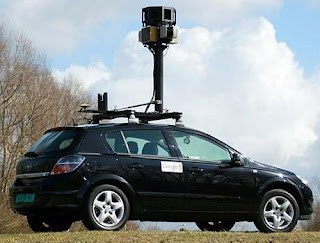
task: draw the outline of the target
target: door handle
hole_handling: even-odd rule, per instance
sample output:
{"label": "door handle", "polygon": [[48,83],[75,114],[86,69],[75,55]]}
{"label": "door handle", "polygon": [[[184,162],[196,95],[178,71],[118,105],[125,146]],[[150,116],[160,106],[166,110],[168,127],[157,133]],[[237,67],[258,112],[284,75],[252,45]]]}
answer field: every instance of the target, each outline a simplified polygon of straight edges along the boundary
{"label": "door handle", "polygon": [[187,170],[190,172],[195,173],[199,173],[204,171],[204,169],[202,168],[196,167],[192,167]]}
{"label": "door handle", "polygon": [[134,170],[138,169],[142,169],[144,166],[138,163],[134,163],[128,166],[128,167]]}

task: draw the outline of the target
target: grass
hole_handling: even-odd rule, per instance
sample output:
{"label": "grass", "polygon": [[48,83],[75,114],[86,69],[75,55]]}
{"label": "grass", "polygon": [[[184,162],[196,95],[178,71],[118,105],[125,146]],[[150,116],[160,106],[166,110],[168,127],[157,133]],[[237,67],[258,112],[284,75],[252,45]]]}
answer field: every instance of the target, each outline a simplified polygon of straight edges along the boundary
{"label": "grass", "polygon": [[[277,234],[267,234],[252,232],[247,233],[241,232],[228,232],[216,233],[193,231],[172,232],[154,231],[124,231],[116,232],[94,231],[89,231],[85,230],[84,226],[79,222],[74,223],[70,232],[58,233],[32,233],[27,224],[25,217],[15,214],[11,210],[6,207],[1,207],[0,203],[0,242],[12,242],[16,243],[21,242],[48,242],[52,243],[57,242],[61,243],[94,242],[110,242],[114,243],[123,242],[144,242],[151,243],[164,242],[190,242],[194,243],[209,242],[217,243],[232,242],[241,242],[245,243],[249,242],[263,242],[267,243],[280,242],[291,243],[316,242],[320,242],[320,232],[305,232],[297,230],[291,233]],[[311,230],[320,229],[319,228],[310,228]]]}
{"label": "grass", "polygon": [[320,242],[320,232],[304,232],[296,231],[292,233],[274,234],[250,233],[226,232],[221,233],[201,232],[193,232],[189,231],[179,232],[152,232],[130,231],[125,232],[123,231],[117,232],[89,231],[83,231],[81,232],[47,233],[11,234],[4,234],[0,235],[0,242],[48,242],[52,243],[57,242],[73,243],[78,242],[137,242],[141,243],[146,242],[150,243],[161,242],[192,242],[196,243],[203,242],[215,242],[219,243],[228,242],[241,242],[245,243],[250,242],[264,242],[268,243],[275,242],[283,242],[287,243],[294,242]]}

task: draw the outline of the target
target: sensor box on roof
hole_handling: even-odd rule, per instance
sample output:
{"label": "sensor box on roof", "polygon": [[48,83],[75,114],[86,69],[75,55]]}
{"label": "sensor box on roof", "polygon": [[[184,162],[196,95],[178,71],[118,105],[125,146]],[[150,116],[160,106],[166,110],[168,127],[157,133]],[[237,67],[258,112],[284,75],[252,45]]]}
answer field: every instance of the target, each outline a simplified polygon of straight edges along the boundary
{"label": "sensor box on roof", "polygon": [[142,22],[144,26],[159,26],[165,24],[170,24],[175,25],[176,23],[176,9],[171,7],[168,7],[160,6],[158,7],[147,7],[142,9]]}
{"label": "sensor box on roof", "polygon": [[145,44],[153,42],[157,42],[158,38],[157,31],[157,27],[153,26],[143,28],[140,32],[139,30],[139,42],[143,42],[141,43]]}

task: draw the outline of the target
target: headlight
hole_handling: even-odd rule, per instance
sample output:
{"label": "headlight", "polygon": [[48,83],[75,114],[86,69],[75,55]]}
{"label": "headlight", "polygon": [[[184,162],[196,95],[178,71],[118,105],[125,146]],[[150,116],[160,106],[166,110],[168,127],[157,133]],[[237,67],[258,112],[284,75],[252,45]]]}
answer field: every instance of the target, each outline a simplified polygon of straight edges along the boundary
{"label": "headlight", "polygon": [[71,155],[63,157],[56,163],[56,164],[52,170],[51,173],[51,175],[55,175],[60,174],[69,173],[75,170],[82,164],[85,159],[85,157],[78,155]]}
{"label": "headlight", "polygon": [[301,181],[303,184],[308,185],[308,181],[300,176],[301,175],[296,175]]}

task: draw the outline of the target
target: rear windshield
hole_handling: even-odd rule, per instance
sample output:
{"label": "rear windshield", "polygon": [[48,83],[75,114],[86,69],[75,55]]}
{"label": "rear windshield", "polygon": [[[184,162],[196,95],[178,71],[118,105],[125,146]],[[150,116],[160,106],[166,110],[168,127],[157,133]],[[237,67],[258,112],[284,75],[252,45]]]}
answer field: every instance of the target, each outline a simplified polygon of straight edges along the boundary
{"label": "rear windshield", "polygon": [[60,152],[73,151],[79,143],[81,139],[83,133],[81,130],[77,129],[73,129],[73,130],[50,131],[44,134],[37,142],[33,144],[26,154],[34,153],[38,155],[45,153],[52,152]]}

